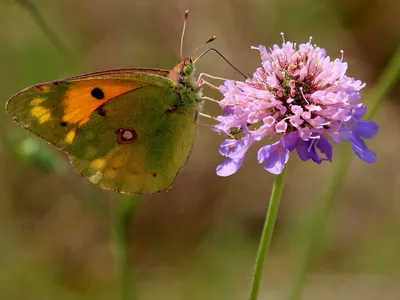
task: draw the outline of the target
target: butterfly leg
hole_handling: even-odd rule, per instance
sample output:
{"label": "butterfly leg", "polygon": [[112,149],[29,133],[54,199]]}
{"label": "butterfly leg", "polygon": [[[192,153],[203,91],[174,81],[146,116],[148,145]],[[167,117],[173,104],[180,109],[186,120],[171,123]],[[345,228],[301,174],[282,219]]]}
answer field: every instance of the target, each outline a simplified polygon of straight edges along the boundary
{"label": "butterfly leg", "polygon": [[203,80],[199,83],[198,84],[199,89],[200,87],[207,86],[215,90],[219,91],[219,88],[216,86],[208,82],[208,81]]}
{"label": "butterfly leg", "polygon": [[201,84],[202,80],[202,77],[207,77],[213,79],[224,81],[230,80],[225,78],[215,76],[205,73],[200,73],[199,78],[198,76],[197,83],[200,84]]}
{"label": "butterfly leg", "polygon": [[201,99],[217,103],[219,103],[219,101],[215,99],[205,96],[201,97]]}
{"label": "butterfly leg", "polygon": [[199,114],[200,116],[208,118],[213,120],[218,121],[215,117],[210,116],[210,115],[199,112]]}
{"label": "butterfly leg", "polygon": [[228,79],[211,75],[206,73],[200,73],[200,74],[197,80],[197,85],[200,87],[204,86],[202,85],[207,85],[210,87],[219,91],[219,88],[203,79],[203,77],[206,77],[212,79],[223,81],[227,81]]}

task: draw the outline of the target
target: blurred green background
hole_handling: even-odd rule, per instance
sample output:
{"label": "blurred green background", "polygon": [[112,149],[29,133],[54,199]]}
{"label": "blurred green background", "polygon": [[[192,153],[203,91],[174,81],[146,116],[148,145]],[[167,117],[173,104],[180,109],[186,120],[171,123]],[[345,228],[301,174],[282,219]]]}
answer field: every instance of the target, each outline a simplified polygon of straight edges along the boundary
{"label": "blurred green background", "polygon": [[[68,60],[50,43],[24,8],[10,0],[0,3],[0,98],[4,106],[9,97],[26,86],[36,83],[104,69],[127,67],[153,67],[170,69],[179,60],[179,42],[184,11],[189,7],[190,13],[184,49],[185,54],[213,35],[218,36],[213,45],[244,73],[252,73],[259,64],[259,52],[250,49],[251,45],[282,43],[280,33],[284,31],[286,40],[302,43],[313,37],[316,44],[327,49],[330,57],[340,57],[340,50],[344,49],[344,58],[349,64],[348,74],[367,83],[364,95],[370,91],[400,41],[400,2],[392,0],[301,0],[254,0],[186,1],[136,0],[34,1],[40,12],[73,54]],[[254,261],[273,179],[256,161],[256,147],[250,151],[241,170],[232,177],[222,178],[215,175],[215,168],[223,160],[217,151],[222,138],[201,124],[192,155],[169,192],[141,198],[130,226],[130,247],[136,299],[247,299]],[[116,210],[116,195],[93,186],[74,171],[63,155],[19,128],[2,108],[0,112],[0,299],[116,299],[119,287],[108,225]],[[370,166],[354,158],[344,185],[337,197],[318,252],[314,256],[303,299],[400,299],[400,184],[399,159],[400,139],[399,96],[400,88],[398,83],[385,100],[375,120],[380,124],[380,134],[367,144],[378,154],[378,162]],[[320,201],[334,166],[327,163],[320,165],[301,162],[292,154],[271,252],[266,264],[260,299],[284,299],[301,256],[309,219]],[[242,79],[216,54],[208,54],[197,63],[197,71],[230,78]],[[205,112],[212,115],[220,113],[216,104],[206,103]],[[204,93],[215,98],[221,97],[210,89]],[[121,197],[119,201],[132,201]]]}

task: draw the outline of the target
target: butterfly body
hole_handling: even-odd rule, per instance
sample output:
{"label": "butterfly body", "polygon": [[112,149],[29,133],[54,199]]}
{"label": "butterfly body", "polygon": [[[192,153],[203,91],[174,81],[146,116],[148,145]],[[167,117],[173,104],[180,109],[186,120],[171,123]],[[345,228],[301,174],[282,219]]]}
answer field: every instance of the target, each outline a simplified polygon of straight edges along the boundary
{"label": "butterfly body", "polygon": [[190,57],[186,57],[170,71],[158,69],[123,69],[100,72],[73,77],[57,81],[39,84],[25,89],[15,95],[7,102],[6,109],[18,124],[62,150],[68,153],[72,164],[79,173],[98,186],[119,192],[136,194],[160,192],[168,189],[172,184],[180,168],[186,163],[194,142],[196,131],[196,121],[201,99],[201,94],[194,77],[194,67]]}

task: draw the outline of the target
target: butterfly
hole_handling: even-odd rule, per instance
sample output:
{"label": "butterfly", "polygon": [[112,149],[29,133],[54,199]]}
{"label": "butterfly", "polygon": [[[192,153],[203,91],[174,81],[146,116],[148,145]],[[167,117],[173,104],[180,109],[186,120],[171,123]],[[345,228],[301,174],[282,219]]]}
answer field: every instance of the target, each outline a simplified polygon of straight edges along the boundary
{"label": "butterfly", "polygon": [[94,184],[102,188],[128,194],[145,194],[165,191],[171,187],[180,169],[187,161],[194,143],[197,127],[196,123],[200,106],[202,102],[201,89],[194,76],[195,69],[191,54],[202,46],[214,40],[215,36],[194,50],[186,57],[182,59],[182,43],[188,15],[186,10],[181,43],[181,61],[171,70],[144,68],[118,69],[93,73],[35,85],[24,89],[10,98],[6,105],[6,110],[19,125],[67,153],[74,168],[84,177]]}

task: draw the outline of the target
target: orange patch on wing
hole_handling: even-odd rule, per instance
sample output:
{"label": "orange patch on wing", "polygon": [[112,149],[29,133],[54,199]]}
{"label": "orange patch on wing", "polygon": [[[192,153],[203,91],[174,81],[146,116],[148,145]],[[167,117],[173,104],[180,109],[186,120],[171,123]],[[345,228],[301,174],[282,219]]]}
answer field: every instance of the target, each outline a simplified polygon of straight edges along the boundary
{"label": "orange patch on wing", "polygon": [[71,83],[68,88],[63,101],[64,111],[63,121],[70,123],[77,123],[81,126],[88,122],[95,110],[108,101],[116,97],[139,88],[143,86],[143,84],[108,79],[106,80],[91,79]]}

